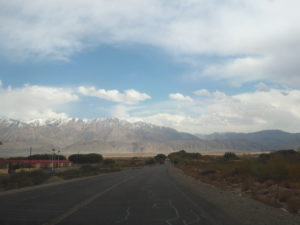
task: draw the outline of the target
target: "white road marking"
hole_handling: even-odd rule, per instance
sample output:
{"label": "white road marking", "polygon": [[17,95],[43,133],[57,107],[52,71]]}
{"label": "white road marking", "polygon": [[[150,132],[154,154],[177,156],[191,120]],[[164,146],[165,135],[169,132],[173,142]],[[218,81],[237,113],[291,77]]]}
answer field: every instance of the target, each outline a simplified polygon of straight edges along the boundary
{"label": "white road marking", "polygon": [[192,210],[190,210],[192,214],[196,217],[196,219],[188,223],[187,224],[185,220],[183,221],[185,225],[195,224],[196,223],[200,222],[200,217]]}
{"label": "white road marking", "polygon": [[116,222],[117,223],[122,223],[128,220],[128,219],[130,215],[130,207],[128,207],[126,211],[126,214],[124,218]]}
{"label": "white road marking", "polygon": [[169,205],[175,212],[176,216],[172,218],[166,220],[165,222],[169,225],[173,225],[173,222],[171,221],[178,221],[180,216],[178,211],[176,207],[174,205],[172,201],[173,200],[169,200]]}
{"label": "white road marking", "polygon": [[[201,207],[196,203],[185,193],[173,182],[173,184],[176,190],[180,193],[181,193],[181,195],[197,209],[198,213],[201,213],[203,218],[210,222],[210,224],[215,225],[217,225],[215,221],[213,221],[210,217],[206,216],[202,213],[203,209],[201,209]],[[199,218],[199,215],[198,216]]]}

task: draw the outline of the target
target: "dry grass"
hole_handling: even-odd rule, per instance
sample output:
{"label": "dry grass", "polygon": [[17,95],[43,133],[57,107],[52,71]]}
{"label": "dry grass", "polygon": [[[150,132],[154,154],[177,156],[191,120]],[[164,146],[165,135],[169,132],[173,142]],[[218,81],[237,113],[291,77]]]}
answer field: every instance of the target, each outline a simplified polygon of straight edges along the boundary
{"label": "dry grass", "polygon": [[253,198],[264,203],[271,206],[279,208],[280,207],[282,206],[277,202],[276,198],[267,196],[265,195],[256,195],[252,197],[255,197]]}
{"label": "dry grass", "polygon": [[294,213],[298,213],[298,212],[300,208],[300,198],[298,197],[290,197],[287,202],[287,207],[290,212]]}
{"label": "dry grass", "polygon": [[239,192],[239,191],[246,192],[254,198],[269,205],[277,207],[284,207],[290,212],[295,213],[299,213],[300,203],[300,152],[286,151],[280,151],[275,153],[252,156],[249,155],[240,157],[239,160],[229,160],[220,156],[218,157],[211,157],[209,161],[200,161],[184,156],[189,153],[172,154],[171,159],[176,160],[176,165],[182,169],[188,174],[207,183],[226,189]]}
{"label": "dry grass", "polygon": [[281,202],[286,202],[291,198],[292,198],[294,194],[293,193],[292,191],[281,191],[278,195],[278,200]]}

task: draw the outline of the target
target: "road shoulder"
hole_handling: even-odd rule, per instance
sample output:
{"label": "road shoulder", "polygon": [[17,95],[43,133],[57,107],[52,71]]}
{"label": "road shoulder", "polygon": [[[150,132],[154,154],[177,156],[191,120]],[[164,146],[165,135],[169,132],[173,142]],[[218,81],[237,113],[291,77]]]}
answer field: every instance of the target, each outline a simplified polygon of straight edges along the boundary
{"label": "road shoulder", "polygon": [[169,175],[179,184],[184,187],[193,192],[197,195],[223,210],[226,214],[235,219],[240,223],[246,225],[281,225],[285,224],[292,225],[300,225],[300,217],[291,214],[281,209],[271,207],[262,203],[252,199],[240,193],[236,193],[228,191],[222,190],[209,184],[206,184],[202,182],[184,174],[183,171],[177,168],[170,166],[168,170]]}

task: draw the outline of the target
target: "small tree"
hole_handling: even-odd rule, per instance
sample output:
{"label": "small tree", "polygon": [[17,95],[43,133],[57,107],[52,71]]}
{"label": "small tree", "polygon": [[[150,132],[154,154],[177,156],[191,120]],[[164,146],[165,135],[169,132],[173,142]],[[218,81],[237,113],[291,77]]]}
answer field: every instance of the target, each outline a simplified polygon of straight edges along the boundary
{"label": "small tree", "polygon": [[111,165],[115,164],[115,160],[111,159],[104,159],[103,162],[103,164],[107,165]]}
{"label": "small tree", "polygon": [[226,152],[223,157],[225,160],[235,160],[239,159],[235,153],[231,152]]}
{"label": "small tree", "polygon": [[102,155],[94,153],[89,153],[91,154],[74,154],[69,156],[68,159],[71,161],[75,163],[98,163],[102,162],[103,158]]}
{"label": "small tree", "polygon": [[[29,156],[28,159],[31,160],[47,160],[51,159],[53,155],[51,154],[36,154]],[[66,157],[62,155],[55,155],[55,159],[58,159],[59,157],[59,160],[66,160]]]}

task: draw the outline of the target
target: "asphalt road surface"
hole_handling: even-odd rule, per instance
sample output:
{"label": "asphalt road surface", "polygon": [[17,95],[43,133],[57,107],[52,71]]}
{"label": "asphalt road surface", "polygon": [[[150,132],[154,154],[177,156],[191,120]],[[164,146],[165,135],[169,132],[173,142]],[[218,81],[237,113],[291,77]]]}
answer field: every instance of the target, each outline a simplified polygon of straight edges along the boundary
{"label": "asphalt road surface", "polygon": [[180,186],[168,174],[168,165],[158,165],[152,167],[103,175],[60,184],[41,187],[19,192],[2,195],[0,195],[0,225],[26,224],[31,225],[39,224],[44,225],[60,225],[67,224],[94,225],[92,224],[105,225],[115,224],[124,225],[219,225],[223,224],[236,225],[236,221],[229,217],[219,208],[206,201],[200,196],[196,195]]}

